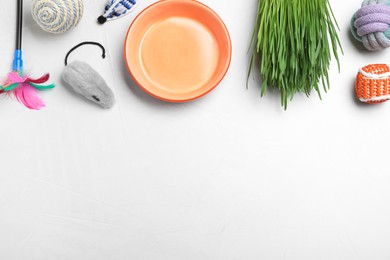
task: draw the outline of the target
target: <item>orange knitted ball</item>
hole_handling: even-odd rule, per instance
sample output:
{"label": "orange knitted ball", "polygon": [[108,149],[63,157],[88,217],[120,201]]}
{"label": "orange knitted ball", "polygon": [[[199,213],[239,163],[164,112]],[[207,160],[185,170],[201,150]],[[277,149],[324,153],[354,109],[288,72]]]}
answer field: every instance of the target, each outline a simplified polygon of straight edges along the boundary
{"label": "orange knitted ball", "polygon": [[389,65],[385,64],[371,64],[359,69],[357,76],[355,88],[356,88],[356,94],[359,100],[362,102],[370,104],[376,104],[385,102],[390,99],[390,69]]}

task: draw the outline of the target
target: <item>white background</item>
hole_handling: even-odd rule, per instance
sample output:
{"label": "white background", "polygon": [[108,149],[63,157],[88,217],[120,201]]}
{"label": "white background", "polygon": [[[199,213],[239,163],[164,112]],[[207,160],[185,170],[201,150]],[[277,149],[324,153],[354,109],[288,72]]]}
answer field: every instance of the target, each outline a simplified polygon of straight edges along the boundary
{"label": "white background", "polygon": [[[350,38],[349,27],[350,16],[360,7],[360,1],[330,1],[340,25],[340,37],[345,51],[340,74],[334,61],[331,70],[331,89],[320,101],[315,93],[309,98],[298,94],[285,112],[280,106],[278,92],[270,92],[261,99],[259,85],[252,79],[248,91],[245,86],[249,58],[247,52],[257,7],[257,0],[232,1],[205,0],[201,1],[214,9],[226,23],[232,37],[233,53],[231,67],[222,83],[208,95],[194,102],[183,104],[164,103],[147,95],[134,84],[126,69],[123,57],[123,41],[129,25],[137,13],[155,1],[143,0],[132,14],[101,26],[96,24],[96,19],[102,12],[105,0],[85,0],[85,14],[77,29],[62,35],[44,33],[33,21],[29,9],[31,1],[25,0],[24,41],[25,65],[34,76],[49,71],[58,88],[41,94],[48,106],[40,111],[29,111],[7,96],[0,97],[0,155],[0,260],[90,260],[209,260],[262,259],[279,260],[386,260],[390,259],[390,173],[389,169],[390,123],[390,104],[371,106],[362,105],[355,101],[353,85],[357,69],[363,65],[390,61],[390,50],[374,53],[366,52]],[[91,63],[104,77],[115,93],[117,102],[113,109],[105,110],[75,95],[63,86],[60,79],[66,52],[77,43],[87,40],[99,41],[108,49],[107,59],[101,60],[100,48],[83,46],[71,55],[70,60],[80,59]],[[16,0],[2,0],[0,6],[0,73],[5,76],[10,68],[14,46]]]}

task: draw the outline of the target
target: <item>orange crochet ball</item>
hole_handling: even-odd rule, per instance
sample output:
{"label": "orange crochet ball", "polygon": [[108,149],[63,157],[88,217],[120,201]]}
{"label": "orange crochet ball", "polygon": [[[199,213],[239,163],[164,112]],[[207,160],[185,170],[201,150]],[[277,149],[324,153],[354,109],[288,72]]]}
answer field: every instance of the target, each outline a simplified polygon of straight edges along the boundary
{"label": "orange crochet ball", "polygon": [[355,88],[356,88],[356,94],[359,100],[362,102],[370,104],[376,104],[385,102],[390,99],[390,69],[389,65],[385,64],[371,64],[359,69],[357,76]]}

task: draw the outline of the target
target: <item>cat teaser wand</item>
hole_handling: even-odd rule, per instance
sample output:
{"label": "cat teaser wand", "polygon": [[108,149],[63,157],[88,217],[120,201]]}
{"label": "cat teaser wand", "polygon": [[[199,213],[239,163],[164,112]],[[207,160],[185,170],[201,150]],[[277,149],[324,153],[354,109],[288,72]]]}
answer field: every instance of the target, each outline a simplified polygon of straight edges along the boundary
{"label": "cat teaser wand", "polygon": [[8,74],[8,77],[0,88],[5,92],[9,92],[13,94],[18,101],[23,104],[30,109],[38,110],[45,106],[44,102],[42,100],[38,95],[37,90],[43,90],[55,88],[55,84],[45,85],[41,85],[49,80],[49,74],[46,74],[39,78],[35,79],[31,78],[27,75],[25,75],[23,70],[22,45],[22,33],[23,11],[23,0],[18,0],[17,5],[17,22],[16,45],[16,49],[14,54],[13,67],[13,71]]}

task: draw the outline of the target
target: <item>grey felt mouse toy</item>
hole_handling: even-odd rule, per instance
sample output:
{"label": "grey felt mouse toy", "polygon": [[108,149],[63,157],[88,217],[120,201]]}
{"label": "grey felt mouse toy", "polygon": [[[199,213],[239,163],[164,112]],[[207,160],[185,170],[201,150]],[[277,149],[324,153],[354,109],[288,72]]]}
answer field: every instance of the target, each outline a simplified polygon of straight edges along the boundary
{"label": "grey felt mouse toy", "polygon": [[87,99],[96,103],[107,110],[113,106],[115,101],[114,94],[105,81],[96,70],[95,70],[88,64],[82,61],[75,61],[69,64],[67,62],[69,54],[79,47],[86,44],[91,44],[96,45],[102,48],[103,52],[103,60],[105,57],[105,51],[104,47],[100,44],[95,42],[82,42],[71,49],[67,54],[65,60],[65,65],[66,67],[62,74],[62,78],[65,83],[74,91],[79,94],[83,96]]}

